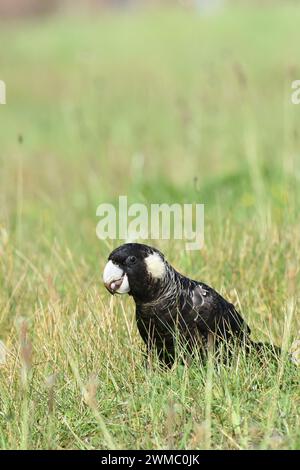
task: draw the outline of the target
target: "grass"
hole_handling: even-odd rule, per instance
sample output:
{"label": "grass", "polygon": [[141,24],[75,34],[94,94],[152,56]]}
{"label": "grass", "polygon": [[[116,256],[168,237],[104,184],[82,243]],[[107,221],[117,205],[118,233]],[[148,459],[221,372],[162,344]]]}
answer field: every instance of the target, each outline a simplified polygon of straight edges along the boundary
{"label": "grass", "polygon": [[273,7],[230,7],[213,16],[198,16],[187,10],[137,12],[133,14],[107,14],[101,17],[54,17],[38,22],[20,22],[0,26],[0,44],[10,44],[1,50],[0,73],[7,86],[7,105],[0,107],[0,320],[1,324],[0,445],[2,449],[21,448],[121,448],[300,449],[300,415],[299,370],[289,367],[284,358],[276,366],[238,357],[229,367],[213,366],[213,357],[208,367],[179,365],[167,373],[143,367],[140,339],[136,329],[133,304],[128,298],[111,298],[103,288],[100,275],[110,250],[121,242],[99,241],[96,237],[96,207],[102,202],[116,202],[120,194],[128,194],[130,202],[200,202],[205,204],[205,248],[200,252],[184,252],[184,241],[156,242],[177,270],[208,283],[237,305],[252,329],[254,339],[282,344],[287,350],[299,335],[300,179],[299,138],[300,108],[290,103],[291,82],[299,77],[299,7],[284,2]]}

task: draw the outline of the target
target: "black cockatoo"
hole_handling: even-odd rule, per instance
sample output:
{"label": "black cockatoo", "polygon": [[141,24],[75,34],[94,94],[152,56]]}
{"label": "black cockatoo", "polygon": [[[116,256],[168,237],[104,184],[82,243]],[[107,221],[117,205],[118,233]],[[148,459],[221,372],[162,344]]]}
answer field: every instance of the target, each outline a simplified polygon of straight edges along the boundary
{"label": "black cockatoo", "polygon": [[250,329],[234,306],[213,289],[204,283],[190,279],[179,273],[166,261],[164,256],[159,250],[143,244],[135,243],[127,243],[117,248],[110,254],[103,273],[103,279],[105,286],[111,294],[128,294],[132,296],[136,305],[136,318],[138,330],[147,346],[148,355],[155,348],[161,362],[170,368],[174,362],[176,346],[176,341],[185,346],[185,351],[192,354],[196,346],[201,353],[201,357],[205,358],[210,343],[217,351],[221,344],[237,344],[244,348],[247,352],[254,349],[259,352],[266,348],[279,355],[281,350],[275,346],[255,342],[250,339]]}

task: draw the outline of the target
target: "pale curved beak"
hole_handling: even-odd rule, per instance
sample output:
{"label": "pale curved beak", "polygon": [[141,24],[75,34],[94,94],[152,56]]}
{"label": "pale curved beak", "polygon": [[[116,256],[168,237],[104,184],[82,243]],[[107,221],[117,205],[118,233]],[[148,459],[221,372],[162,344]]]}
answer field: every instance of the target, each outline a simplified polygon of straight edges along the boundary
{"label": "pale curved beak", "polygon": [[127,276],[121,268],[110,260],[106,265],[104,269],[103,276],[103,281],[106,288],[111,294],[120,293],[128,293],[130,289],[129,290],[129,285],[128,281]]}
{"label": "pale curved beak", "polygon": [[123,282],[123,277],[118,280],[113,281],[106,283],[108,282],[104,282],[104,284],[107,290],[112,294],[114,294],[121,286]]}

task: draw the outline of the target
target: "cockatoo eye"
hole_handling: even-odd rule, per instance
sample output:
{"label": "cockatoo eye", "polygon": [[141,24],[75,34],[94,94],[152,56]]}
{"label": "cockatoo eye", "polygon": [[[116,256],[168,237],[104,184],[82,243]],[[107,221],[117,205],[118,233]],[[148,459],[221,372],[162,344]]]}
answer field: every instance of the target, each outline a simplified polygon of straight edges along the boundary
{"label": "cockatoo eye", "polygon": [[132,265],[135,264],[135,263],[137,259],[135,256],[129,256],[127,259],[127,263],[128,265]]}

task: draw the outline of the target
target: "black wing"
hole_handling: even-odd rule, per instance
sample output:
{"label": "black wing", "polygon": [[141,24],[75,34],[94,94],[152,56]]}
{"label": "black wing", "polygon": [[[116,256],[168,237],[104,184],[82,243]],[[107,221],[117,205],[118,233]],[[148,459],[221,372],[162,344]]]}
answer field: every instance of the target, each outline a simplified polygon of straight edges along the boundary
{"label": "black wing", "polygon": [[237,336],[242,339],[250,335],[251,331],[249,327],[232,304],[227,301],[213,289],[205,284],[194,281],[184,277],[181,281],[182,287],[182,292],[180,300],[181,312],[183,318],[186,323],[190,325],[194,324],[200,333],[205,336],[209,333],[215,334],[222,339],[226,339],[232,336]]}

